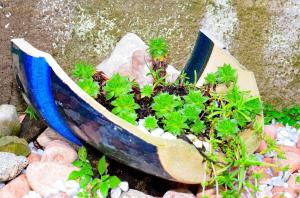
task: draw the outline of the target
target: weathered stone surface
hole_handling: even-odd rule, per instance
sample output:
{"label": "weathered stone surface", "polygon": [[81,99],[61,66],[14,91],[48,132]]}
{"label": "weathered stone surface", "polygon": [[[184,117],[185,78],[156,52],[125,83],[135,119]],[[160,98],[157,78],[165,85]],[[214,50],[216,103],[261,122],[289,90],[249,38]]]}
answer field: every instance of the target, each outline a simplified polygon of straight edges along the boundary
{"label": "weathered stone surface", "polygon": [[30,154],[27,158],[29,164],[40,161],[42,157],[42,156],[36,153],[30,153]]}
{"label": "weathered stone surface", "polygon": [[121,194],[121,198],[155,198],[149,195],[147,195],[142,192],[132,189],[128,190],[130,191],[124,192]]}
{"label": "weathered stone surface", "polygon": [[77,152],[67,143],[63,141],[59,140],[55,140],[53,141],[48,143],[46,147],[43,155],[41,161],[45,161],[52,162],[50,161],[57,162],[63,164],[70,164],[77,159]]}
{"label": "weathered stone surface", "polygon": [[30,119],[28,115],[27,114],[21,123],[21,128],[19,137],[23,138],[27,141],[30,142],[32,141],[46,129],[47,127],[46,123],[41,119],[36,120],[34,119]]}
{"label": "weathered stone surface", "polygon": [[0,181],[6,181],[10,180],[14,178],[27,166],[28,162],[28,160],[23,156],[16,156],[16,155],[12,153],[0,152]]}
{"label": "weathered stone surface", "polygon": [[0,197],[3,198],[21,198],[25,195],[30,191],[30,187],[26,178],[26,174],[22,174],[10,182],[0,190]]}
{"label": "weathered stone surface", "polygon": [[21,155],[26,156],[28,155],[30,151],[28,145],[28,144],[25,139],[22,139],[15,136],[6,136],[1,138],[0,139],[0,152],[7,152],[14,153],[17,155]]}
{"label": "weathered stone surface", "polygon": [[55,183],[59,181],[66,181],[68,177],[68,176],[72,171],[77,169],[74,166],[70,165],[59,164],[54,162],[37,162],[30,164],[27,168],[26,175],[29,183],[32,189],[37,192],[43,196],[46,196],[55,189]]}
{"label": "weathered stone surface", "polygon": [[19,134],[20,130],[20,124],[16,109],[16,107],[12,105],[5,104],[1,104],[3,105],[0,105],[0,138],[4,136],[14,136]]}

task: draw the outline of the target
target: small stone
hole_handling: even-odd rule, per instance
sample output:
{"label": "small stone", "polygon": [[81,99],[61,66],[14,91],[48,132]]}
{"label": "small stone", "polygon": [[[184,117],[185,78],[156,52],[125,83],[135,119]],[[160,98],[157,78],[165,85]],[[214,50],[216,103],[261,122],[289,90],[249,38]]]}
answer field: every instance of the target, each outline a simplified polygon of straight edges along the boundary
{"label": "small stone", "polygon": [[138,125],[137,127],[142,131],[146,133],[150,133],[149,132],[143,125]]}
{"label": "small stone", "polygon": [[0,105],[0,138],[4,136],[15,136],[19,134],[20,130],[20,124],[16,109],[16,107],[12,105],[5,104],[1,104],[3,105]]}
{"label": "small stone", "polygon": [[169,191],[165,193],[162,198],[196,198],[193,194],[189,193],[178,192],[174,191]]}
{"label": "small stone", "polygon": [[294,147],[296,146],[296,143],[288,139],[284,139],[284,140],[277,141],[278,146],[279,145],[282,145]]}
{"label": "small stone", "polygon": [[67,143],[60,140],[55,140],[51,142],[45,147],[44,155],[43,153],[41,160],[42,161],[44,162],[49,161],[49,162],[53,161],[64,164],[70,164],[77,159],[77,152]]}
{"label": "small stone", "polygon": [[291,152],[285,152],[285,155],[286,159],[279,160],[280,163],[282,167],[287,166],[288,164],[289,168],[289,172],[294,173],[294,172],[299,170],[300,168],[300,155],[299,153]]}
{"label": "small stone", "polygon": [[191,134],[189,134],[185,136],[189,139],[189,140],[193,142],[197,140],[198,139],[195,135]]}
{"label": "small stone", "polygon": [[120,183],[119,186],[122,191],[127,192],[129,189],[129,185],[127,181],[124,181]]}
{"label": "small stone", "polygon": [[164,130],[160,128],[157,128],[151,131],[151,135],[152,135],[156,137],[157,137],[161,136],[164,132]]}
{"label": "small stone", "polygon": [[63,180],[61,181],[66,181],[69,175],[72,171],[77,170],[77,168],[71,165],[59,164],[55,162],[37,162],[30,164],[27,168],[27,170],[26,175],[29,183],[32,189],[40,194],[44,197],[49,195],[49,193],[54,194],[55,189],[55,185],[54,184],[58,181]]}
{"label": "small stone", "polygon": [[22,174],[16,178],[0,189],[0,197],[3,198],[17,198],[22,197],[27,194],[30,190],[30,187],[27,180],[25,175],[23,174]]}
{"label": "small stone", "polygon": [[268,125],[264,126],[264,133],[269,136],[273,139],[276,139],[277,133],[277,131],[279,127],[276,125]]}
{"label": "small stone", "polygon": [[138,125],[144,126],[144,122],[145,120],[144,119],[140,119],[138,122]]}
{"label": "small stone", "polygon": [[42,198],[40,194],[39,194],[34,191],[29,191],[28,194],[27,194],[23,197],[21,198]]}
{"label": "small stone", "polygon": [[280,197],[289,198],[293,198],[297,197],[297,195],[292,189],[283,187],[274,187],[272,190],[272,198],[282,198]]}
{"label": "small stone", "polygon": [[77,196],[78,190],[79,189],[70,188],[72,189],[67,189],[66,194],[70,196],[71,197],[75,196],[76,194]]}
{"label": "small stone", "polygon": [[22,139],[15,136],[6,136],[1,138],[0,139],[0,152],[6,152],[13,153],[17,155],[27,156],[30,152],[28,145],[28,144],[25,139]]}
{"label": "small stone", "polygon": [[121,198],[155,198],[149,195],[147,195],[142,192],[136,190],[130,189],[129,191],[125,192],[124,191],[121,195]]}
{"label": "small stone", "polygon": [[1,182],[0,183],[0,189],[4,187],[5,185],[5,183]]}
{"label": "small stone", "polygon": [[41,159],[41,155],[34,153],[32,153],[27,157],[28,161],[29,164],[40,161]]}
{"label": "small stone", "polygon": [[196,146],[194,147],[201,148],[202,148],[203,144],[203,141],[201,141],[197,139],[198,140],[196,140],[192,143]]}
{"label": "small stone", "polygon": [[165,139],[173,140],[177,138],[176,137],[170,133],[168,132],[166,132],[162,134],[161,137]]}
{"label": "small stone", "polygon": [[258,153],[255,153],[256,159],[261,162],[263,161],[264,157],[264,156]]}
{"label": "small stone", "polygon": [[200,188],[200,192],[197,193],[196,197],[199,198],[207,197],[212,198],[217,198],[216,194],[216,190],[214,189],[206,189],[204,193],[202,193],[202,188]]}
{"label": "small stone", "polygon": [[51,142],[55,140],[59,140],[65,142],[69,142],[66,139],[57,133],[52,129],[48,127],[45,131],[38,136],[37,141],[41,146],[45,147]]}
{"label": "small stone", "polygon": [[66,181],[65,185],[67,189],[75,189],[79,190],[80,188],[80,186],[78,182],[73,180],[70,180]]}
{"label": "small stone", "polygon": [[111,198],[120,198],[122,190],[121,192],[121,190],[118,186],[117,188],[112,189],[110,193]]}
{"label": "small stone", "polygon": [[16,156],[15,154],[11,153],[4,152],[0,152],[0,181],[7,181],[12,179],[16,177],[28,164],[28,160],[23,156]]}

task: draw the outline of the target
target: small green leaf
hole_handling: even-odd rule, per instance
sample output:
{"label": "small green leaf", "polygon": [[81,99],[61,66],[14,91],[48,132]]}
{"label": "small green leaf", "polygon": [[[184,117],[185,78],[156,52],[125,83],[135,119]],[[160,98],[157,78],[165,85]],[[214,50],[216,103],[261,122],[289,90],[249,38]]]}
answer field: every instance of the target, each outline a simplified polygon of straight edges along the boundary
{"label": "small green leaf", "polygon": [[83,161],[78,160],[74,160],[76,161],[72,162],[73,165],[77,167],[81,167],[83,163],[81,162]]}
{"label": "small green leaf", "polygon": [[191,127],[191,132],[192,130],[193,134],[198,135],[202,133],[203,133],[206,128],[206,127],[203,121],[196,121]]}
{"label": "small green leaf", "polygon": [[85,189],[90,181],[91,180],[91,176],[87,175],[83,175],[80,179],[80,187],[81,189]]}
{"label": "small green leaf", "polygon": [[92,65],[82,62],[80,63],[75,64],[75,68],[72,73],[74,77],[81,79],[91,78],[96,72],[95,68]]}
{"label": "small green leaf", "polygon": [[78,171],[72,171],[69,175],[68,180],[75,180],[81,177],[82,176],[82,172]]}
{"label": "small green leaf", "polygon": [[237,123],[236,120],[224,119],[222,120],[220,120],[217,122],[216,129],[218,131],[218,135],[221,137],[225,138],[232,137],[236,135],[238,131]]}
{"label": "small green leaf", "polygon": [[132,86],[130,82],[128,77],[123,77],[119,75],[121,74],[115,73],[106,83],[106,84],[103,89],[106,91],[106,99],[109,100],[113,97],[117,97],[125,95],[132,91]]}
{"label": "small green leaf", "polygon": [[165,132],[166,131],[170,132],[175,135],[180,135],[184,130],[188,128],[188,125],[185,123],[187,119],[185,118],[187,117],[183,116],[180,112],[172,112],[168,114],[167,113],[165,121],[164,119],[163,121],[164,125]]}
{"label": "small green leaf", "polygon": [[116,188],[121,182],[121,180],[116,176],[111,176],[110,178],[109,176],[109,181],[111,189],[112,188]]}
{"label": "small green leaf", "polygon": [[100,189],[101,194],[102,192],[103,197],[107,197],[108,192],[109,188],[109,184],[107,182],[103,182],[102,184],[101,182]]}
{"label": "small green leaf", "polygon": [[87,151],[85,147],[80,147],[78,150],[78,158],[82,161],[86,161],[87,159]]}
{"label": "small green leaf", "polygon": [[141,92],[141,96],[142,98],[145,97],[151,97],[151,96],[153,92],[153,86],[150,85],[146,85],[142,88]]}
{"label": "small green leaf", "polygon": [[102,175],[106,172],[106,160],[104,155],[99,161],[98,164],[98,166],[97,166],[99,174]]}
{"label": "small green leaf", "polygon": [[36,112],[32,106],[31,105],[27,106],[26,110],[25,111],[25,112],[29,117],[30,120],[38,120],[38,117]]}
{"label": "small green leaf", "polygon": [[215,85],[217,84],[217,77],[215,73],[208,73],[206,77],[205,78],[205,82],[206,84]]}
{"label": "small green leaf", "polygon": [[156,118],[153,116],[149,116],[145,118],[144,123],[145,128],[150,129],[148,130],[154,129],[158,127]]}

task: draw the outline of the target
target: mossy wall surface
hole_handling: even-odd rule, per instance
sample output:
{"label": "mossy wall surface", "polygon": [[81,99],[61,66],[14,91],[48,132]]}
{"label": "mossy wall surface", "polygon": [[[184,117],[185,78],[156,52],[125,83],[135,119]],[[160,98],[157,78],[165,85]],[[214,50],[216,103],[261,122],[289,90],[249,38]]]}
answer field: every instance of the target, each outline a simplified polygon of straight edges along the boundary
{"label": "mossy wall surface", "polygon": [[[300,104],[300,38],[300,2],[296,0],[288,0],[284,1],[276,0],[270,1],[258,0],[209,0],[205,1],[199,0],[149,0],[145,1],[139,0],[93,0],[89,1],[55,0],[36,0],[27,2],[24,10],[18,8],[23,3],[6,3],[0,11],[2,21],[0,26],[5,26],[9,21],[5,14],[10,11],[15,22],[10,24],[8,28],[0,30],[4,41],[8,42],[11,36],[15,37],[20,35],[42,49],[51,52],[68,73],[75,63],[81,60],[85,60],[95,65],[101,62],[111,51],[116,42],[127,32],[133,32],[137,34],[144,40],[157,36],[164,36],[170,44],[170,63],[180,70],[187,60],[192,49],[199,29],[203,28],[212,32],[214,36],[223,42],[229,50],[242,64],[255,73],[259,89],[263,100],[279,106]],[[0,99],[3,104],[12,98],[4,95]],[[9,32],[10,28],[15,32],[2,34],[5,31]],[[9,86],[1,86],[1,89],[9,89]],[[28,23],[32,24],[30,29],[26,28]],[[15,98],[11,103],[17,103]],[[41,33],[45,39],[40,38]],[[5,76],[1,74],[1,78]]]}

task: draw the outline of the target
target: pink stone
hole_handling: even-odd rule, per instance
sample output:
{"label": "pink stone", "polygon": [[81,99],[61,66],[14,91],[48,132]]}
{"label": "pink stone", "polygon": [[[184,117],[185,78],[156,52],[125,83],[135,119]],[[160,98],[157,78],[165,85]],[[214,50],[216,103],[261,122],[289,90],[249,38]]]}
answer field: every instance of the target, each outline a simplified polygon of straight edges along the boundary
{"label": "pink stone", "polygon": [[264,132],[265,134],[270,136],[272,139],[276,139],[277,135],[277,129],[281,126],[275,125],[267,125],[265,126],[264,127]]}
{"label": "pink stone", "polygon": [[48,127],[43,133],[38,136],[37,141],[41,146],[45,147],[51,142],[55,140],[59,140],[67,142],[67,140],[63,137],[61,136],[52,129]]}
{"label": "pink stone", "polygon": [[28,161],[29,164],[40,161],[41,159],[41,155],[40,155],[36,153],[32,153],[27,157]]}
{"label": "pink stone", "polygon": [[25,174],[21,174],[21,175],[17,177],[11,181],[6,185],[2,188],[0,190],[0,197],[3,198],[20,198],[27,194],[30,190],[30,186],[29,185]]}
{"label": "pink stone", "polygon": [[289,165],[289,169],[290,173],[294,173],[296,171],[300,169],[300,155],[299,153],[291,152],[285,152],[285,158],[287,159],[280,159],[279,161],[279,165],[280,163],[281,167],[283,167],[287,165]]}
{"label": "pink stone", "polygon": [[296,193],[299,193],[300,191],[300,183],[296,183],[296,177],[299,176],[300,176],[300,173],[295,173],[297,174],[292,174],[289,179],[288,182],[289,188],[293,189]]}
{"label": "pink stone", "polygon": [[53,161],[64,164],[70,164],[77,159],[77,152],[66,142],[59,140],[56,140],[49,142],[45,149],[44,153],[42,156],[41,161],[45,162],[48,161],[50,162]]}
{"label": "pink stone", "polygon": [[267,149],[267,145],[265,141],[263,140],[262,140],[259,145],[259,146],[256,151],[257,152],[259,153]]}
{"label": "pink stone", "polygon": [[166,192],[162,198],[196,198],[193,194],[189,193],[178,192],[174,191],[170,191]]}
{"label": "pink stone", "polygon": [[[297,195],[294,191],[294,190],[290,188],[278,187],[274,187],[272,190],[272,196],[273,194],[272,198],[281,198],[284,193],[289,193],[291,196],[291,198],[296,198],[297,196]],[[286,197],[288,196],[284,196],[282,197]]]}
{"label": "pink stone", "polygon": [[54,187],[55,189],[55,183],[59,181],[66,181],[69,175],[72,171],[77,170],[77,168],[71,165],[59,164],[60,163],[50,162],[36,162],[29,165],[26,172],[27,179],[32,189],[43,196],[43,197],[47,195],[49,191],[51,191]]}

